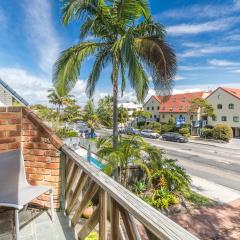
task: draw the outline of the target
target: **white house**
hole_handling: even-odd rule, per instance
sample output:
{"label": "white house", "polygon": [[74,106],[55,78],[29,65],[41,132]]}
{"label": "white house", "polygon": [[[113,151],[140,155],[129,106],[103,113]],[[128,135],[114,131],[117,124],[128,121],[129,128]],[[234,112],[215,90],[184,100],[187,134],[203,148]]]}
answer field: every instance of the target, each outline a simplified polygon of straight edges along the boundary
{"label": "white house", "polygon": [[13,106],[15,102],[16,103],[17,103],[24,106],[28,106],[29,105],[27,101],[25,100],[15,91],[7,84],[1,79],[0,80],[0,106]]}
{"label": "white house", "polygon": [[124,103],[120,103],[119,102],[118,107],[123,107],[127,109],[130,121],[131,119],[132,121],[132,116],[133,112],[143,110],[143,106],[142,104],[138,104],[131,102],[128,102]]}

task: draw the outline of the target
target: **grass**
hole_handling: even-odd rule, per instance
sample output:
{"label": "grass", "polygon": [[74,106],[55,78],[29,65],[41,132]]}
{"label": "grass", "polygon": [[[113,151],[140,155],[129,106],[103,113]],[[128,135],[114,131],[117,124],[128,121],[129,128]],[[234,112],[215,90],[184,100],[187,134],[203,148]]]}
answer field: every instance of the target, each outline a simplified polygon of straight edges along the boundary
{"label": "grass", "polygon": [[190,190],[191,191],[184,192],[183,196],[184,196],[187,201],[188,201],[196,207],[200,208],[201,207],[212,207],[216,205],[216,203],[215,201],[208,198],[202,195]]}

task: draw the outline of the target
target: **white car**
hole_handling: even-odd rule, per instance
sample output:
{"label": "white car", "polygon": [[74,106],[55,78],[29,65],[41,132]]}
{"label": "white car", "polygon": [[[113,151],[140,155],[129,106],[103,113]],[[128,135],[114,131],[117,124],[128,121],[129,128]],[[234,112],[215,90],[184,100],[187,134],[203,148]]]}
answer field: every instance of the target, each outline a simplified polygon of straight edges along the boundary
{"label": "white car", "polygon": [[145,129],[141,131],[141,136],[144,137],[151,138],[155,138],[156,139],[160,137],[160,134],[156,133],[151,130],[147,129]]}

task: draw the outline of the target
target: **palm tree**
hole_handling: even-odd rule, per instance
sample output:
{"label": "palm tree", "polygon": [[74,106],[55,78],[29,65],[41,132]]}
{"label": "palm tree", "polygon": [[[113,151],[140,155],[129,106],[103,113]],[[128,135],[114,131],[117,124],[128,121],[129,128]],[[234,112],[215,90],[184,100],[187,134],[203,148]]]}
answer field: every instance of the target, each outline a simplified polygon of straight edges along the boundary
{"label": "palm tree", "polygon": [[128,71],[128,78],[131,86],[136,92],[137,100],[143,102],[149,88],[149,78],[146,69],[151,75],[153,84],[156,90],[167,90],[171,89],[172,83],[176,70],[176,58],[174,52],[165,41],[165,30],[162,25],[153,21],[150,14],[150,9],[148,0],[113,0],[109,1],[103,0],[65,0],[62,19],[65,26],[74,20],[81,20],[82,23],[80,36],[83,40],[90,36],[94,38],[94,41],[89,41],[81,42],[63,51],[61,55],[55,64],[53,79],[55,86],[59,91],[67,93],[73,88],[78,79],[82,63],[87,57],[91,55],[95,56],[95,61],[91,72],[88,79],[86,90],[88,96],[92,96],[95,90],[95,87],[100,77],[101,70],[112,63],[112,70],[111,79],[113,86],[113,145],[116,149],[118,141],[118,109],[119,77],[121,74],[121,92],[124,92],[126,84],[126,71]]}
{"label": "palm tree", "polygon": [[73,101],[71,98],[71,95],[66,94],[62,95],[56,90],[58,89],[49,89],[48,92],[49,93],[47,97],[48,97],[49,101],[49,103],[53,103],[51,104],[56,105],[56,127],[58,130],[60,120],[61,108],[65,105],[67,105]]}
{"label": "palm tree", "polygon": [[91,100],[93,99],[89,100],[86,104],[84,108],[84,120],[87,124],[88,126],[91,130],[91,137],[93,138],[94,131],[95,131],[99,124],[99,119],[96,113],[96,112],[93,100]]}
{"label": "palm tree", "polygon": [[119,123],[124,124],[124,126],[127,122],[129,118],[129,115],[127,109],[122,106],[121,105],[118,109],[118,119]]}

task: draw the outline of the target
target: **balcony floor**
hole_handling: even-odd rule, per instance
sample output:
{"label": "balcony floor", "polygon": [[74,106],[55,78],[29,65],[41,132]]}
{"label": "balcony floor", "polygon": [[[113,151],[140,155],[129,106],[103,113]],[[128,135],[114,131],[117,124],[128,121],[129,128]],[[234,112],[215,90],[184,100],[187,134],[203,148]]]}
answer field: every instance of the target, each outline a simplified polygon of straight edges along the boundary
{"label": "balcony floor", "polygon": [[[73,229],[70,228],[68,224],[68,219],[64,216],[62,212],[58,212],[54,214],[56,214],[54,223],[51,222],[50,216],[48,212],[43,210],[35,209],[30,208],[26,211],[20,211],[20,240],[38,240],[42,239],[47,240],[75,240],[75,235]],[[13,231],[14,233],[14,212],[11,210],[7,210],[9,211],[0,212],[0,240],[13,240],[14,238]]]}

